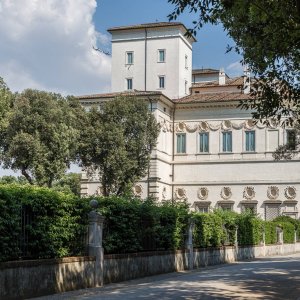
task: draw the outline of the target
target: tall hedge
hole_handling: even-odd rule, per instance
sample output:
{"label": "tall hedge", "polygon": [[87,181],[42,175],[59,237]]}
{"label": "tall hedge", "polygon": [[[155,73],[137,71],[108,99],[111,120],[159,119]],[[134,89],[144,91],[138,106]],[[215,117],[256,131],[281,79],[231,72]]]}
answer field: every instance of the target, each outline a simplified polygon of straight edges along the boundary
{"label": "tall hedge", "polygon": [[[80,230],[78,225],[81,217],[75,210],[78,199],[70,195],[65,195],[46,188],[35,187],[28,185],[20,186],[12,184],[13,185],[0,185],[0,261],[6,260],[17,259],[22,255],[29,258],[42,258],[59,257],[77,254],[73,251],[81,249],[80,242],[77,235]],[[20,227],[23,221],[24,226]],[[23,250],[22,246],[26,246]]]}
{"label": "tall hedge", "polygon": [[263,240],[263,221],[253,214],[249,212],[245,212],[245,213],[240,214],[237,219],[238,233],[238,244],[241,245],[256,245],[260,244]]}
{"label": "tall hedge", "polygon": [[105,253],[121,253],[151,250],[172,250],[180,248],[184,246],[185,236],[188,217],[189,215],[187,206],[183,204],[177,204],[167,203],[159,204],[152,200],[143,201],[139,199],[134,199],[111,196],[113,197],[97,198],[99,205],[99,211],[104,215],[105,219],[103,242]]}
{"label": "tall hedge", "polygon": [[271,221],[265,221],[264,223],[265,241],[266,244],[276,244],[277,242],[277,234],[276,230],[277,224],[275,222]]}
{"label": "tall hedge", "polygon": [[222,218],[218,215],[213,213],[194,213],[193,217],[195,224],[193,234],[193,243],[194,247],[218,247],[222,245],[222,241],[224,238],[224,234]]}

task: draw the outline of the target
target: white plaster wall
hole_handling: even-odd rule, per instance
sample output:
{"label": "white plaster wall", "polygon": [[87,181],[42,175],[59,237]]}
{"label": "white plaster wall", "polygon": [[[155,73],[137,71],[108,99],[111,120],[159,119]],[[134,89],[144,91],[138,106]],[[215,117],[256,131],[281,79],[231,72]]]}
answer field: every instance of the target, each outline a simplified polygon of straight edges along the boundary
{"label": "white plaster wall", "polygon": [[[184,36],[180,28],[162,28],[160,29],[147,29],[147,55],[146,82],[146,90],[151,91],[161,90],[168,98],[176,98],[185,96],[185,85],[184,80],[188,81],[188,89],[191,84],[192,58],[191,43]],[[145,29],[133,30],[113,32],[112,37],[112,92],[124,91],[127,88],[126,83],[126,78],[133,78],[133,89],[141,90],[145,90]],[[134,51],[134,61],[133,65],[126,65],[126,51]],[[158,62],[158,49],[165,49],[166,53],[166,59],[164,63]],[[159,76],[165,76],[165,89],[159,89]],[[189,67],[185,69],[185,52],[188,56]]]}

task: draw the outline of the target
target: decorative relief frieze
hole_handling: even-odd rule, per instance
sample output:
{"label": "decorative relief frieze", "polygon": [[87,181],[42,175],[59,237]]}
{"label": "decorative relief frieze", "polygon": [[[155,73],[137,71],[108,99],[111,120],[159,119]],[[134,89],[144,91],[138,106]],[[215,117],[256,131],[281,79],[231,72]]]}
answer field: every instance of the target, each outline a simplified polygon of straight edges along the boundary
{"label": "decorative relief frieze", "polygon": [[165,132],[172,132],[172,124],[166,120],[162,118],[161,117],[159,123],[162,131]]}
{"label": "decorative relief frieze", "polygon": [[206,187],[202,187],[198,189],[197,195],[200,200],[206,200],[208,198],[208,194],[209,192],[207,188]]}
{"label": "decorative relief frieze", "polygon": [[229,187],[223,187],[221,190],[221,191],[220,195],[222,199],[227,200],[231,198],[232,194],[231,188]]}
{"label": "decorative relief frieze", "polygon": [[243,197],[248,200],[252,200],[255,196],[255,192],[254,187],[250,186],[246,186],[248,187],[245,187],[243,193]]}
{"label": "decorative relief frieze", "polygon": [[267,193],[267,197],[271,200],[276,200],[279,196],[279,188],[276,186],[271,186],[269,187],[268,188]]}
{"label": "decorative relief frieze", "polygon": [[289,186],[284,190],[284,194],[287,199],[292,200],[296,198],[296,188],[293,186]]}
{"label": "decorative relief frieze", "polygon": [[220,129],[225,130],[233,130],[231,129],[239,130],[243,129],[250,130],[255,128],[262,129],[267,127],[273,129],[278,128],[279,124],[277,120],[271,119],[268,124],[264,124],[260,122],[256,122],[251,119],[246,120],[241,122],[229,120],[225,120],[220,122],[212,121],[211,122],[205,121],[201,121],[198,123],[193,123],[193,125],[188,124],[185,122],[180,122],[176,124],[175,128],[176,132],[194,132],[198,130],[199,131],[216,131]]}

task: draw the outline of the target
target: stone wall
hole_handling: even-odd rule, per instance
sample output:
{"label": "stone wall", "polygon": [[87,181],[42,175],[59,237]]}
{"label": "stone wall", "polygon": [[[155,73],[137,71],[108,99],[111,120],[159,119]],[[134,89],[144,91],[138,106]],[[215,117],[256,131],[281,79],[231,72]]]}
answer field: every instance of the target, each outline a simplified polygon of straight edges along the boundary
{"label": "stone wall", "polygon": [[95,257],[68,257],[70,258],[54,259],[48,259],[21,261],[17,261],[0,263],[0,299],[4,300],[17,299],[23,299],[73,290],[92,287],[94,286],[94,281]]}
{"label": "stone wall", "polygon": [[[193,252],[187,250],[171,251],[162,251],[126,254],[104,255],[103,268],[103,274],[104,284],[115,282],[119,282],[152,275],[200,268],[205,266],[236,262],[242,260],[268,256],[281,255],[285,255],[300,252],[300,243],[287,244],[235,247],[229,246],[220,248],[206,249],[193,249]],[[0,263],[0,300],[22,299],[73,290],[97,286],[99,281],[95,276],[97,269],[95,257],[69,257],[71,258],[26,261],[19,261]]]}
{"label": "stone wall", "polygon": [[184,250],[180,250],[176,251],[160,251],[139,253],[107,255],[104,256],[104,283],[118,282],[158,274],[180,271],[188,269],[188,252]]}

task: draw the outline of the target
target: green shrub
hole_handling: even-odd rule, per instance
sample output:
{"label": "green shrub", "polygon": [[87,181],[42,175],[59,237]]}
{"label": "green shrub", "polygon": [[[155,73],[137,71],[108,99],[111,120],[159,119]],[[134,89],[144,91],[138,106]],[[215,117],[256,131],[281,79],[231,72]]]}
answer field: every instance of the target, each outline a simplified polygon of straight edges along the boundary
{"label": "green shrub", "polygon": [[277,243],[277,234],[276,230],[277,224],[275,222],[271,221],[265,221],[264,223],[265,239],[265,243],[268,244],[273,244]]}
{"label": "green shrub", "polygon": [[193,235],[193,243],[194,247],[220,247],[224,238],[224,232],[223,225],[221,217],[213,213],[193,213],[193,217],[195,224]]}
{"label": "green shrub", "polygon": [[282,228],[283,232],[283,242],[286,243],[293,243],[294,241],[295,228],[293,224],[289,222],[281,222],[277,221],[275,222],[278,227]]}
{"label": "green shrub", "polygon": [[241,214],[240,214],[237,219],[238,233],[238,244],[241,245],[256,245],[260,244],[261,241],[263,241],[263,221],[257,217],[257,216],[250,212],[245,212]]}
{"label": "green shrub", "polygon": [[231,211],[218,209],[214,213],[222,219],[223,229],[222,244],[225,245],[234,245],[235,243],[236,237],[237,223],[238,213]]}
{"label": "green shrub", "polygon": [[76,235],[78,228],[78,224],[81,217],[74,210],[76,206],[77,198],[57,192],[51,190],[46,188],[35,187],[28,185],[0,185],[0,261],[6,260],[17,259],[21,254],[26,257],[35,258],[43,258],[58,257],[74,255],[74,249],[83,248],[74,246],[80,242]]}

